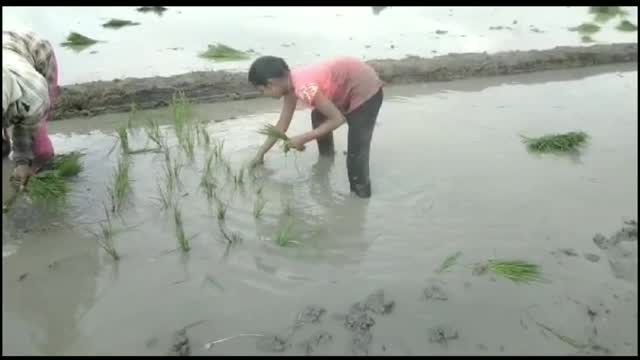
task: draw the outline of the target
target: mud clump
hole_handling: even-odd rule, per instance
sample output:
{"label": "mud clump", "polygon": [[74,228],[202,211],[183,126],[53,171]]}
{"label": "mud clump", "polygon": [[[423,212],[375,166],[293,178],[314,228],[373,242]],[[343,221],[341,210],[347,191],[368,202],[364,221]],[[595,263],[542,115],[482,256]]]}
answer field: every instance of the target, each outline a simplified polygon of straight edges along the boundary
{"label": "mud clump", "polygon": [[321,317],[326,313],[326,309],[319,306],[312,305],[308,306],[297,315],[296,320],[296,326],[300,326],[307,323],[316,324],[321,321]]}
{"label": "mud clump", "polygon": [[591,262],[597,262],[600,260],[600,256],[595,254],[589,253],[585,253],[587,254],[584,254],[585,259],[586,259]]}
{"label": "mud clump", "polygon": [[[479,53],[452,54],[431,58],[413,58],[398,60],[373,60],[366,62],[377,71],[381,79],[388,84],[401,84],[440,81],[449,81],[475,77],[506,75],[557,69],[564,69],[607,64],[637,62],[637,43],[627,43],[572,47],[558,47],[546,50],[516,51],[502,52],[493,54]],[[224,71],[202,71],[166,77],[134,78],[119,79],[111,81],[99,81],[65,86],[61,87],[60,95],[55,105],[56,119],[129,111],[132,101],[141,110],[168,106],[174,93],[181,90],[193,103],[210,103],[214,102],[253,99],[262,96],[248,83],[246,73],[232,73]]]}
{"label": "mud clump", "polygon": [[573,257],[577,257],[578,255],[578,253],[573,249],[567,248],[563,248],[565,249],[559,249],[559,252],[564,255],[566,256]]}
{"label": "mud clump", "polygon": [[344,322],[345,327],[352,332],[352,338],[349,347],[353,355],[368,355],[371,342],[373,337],[371,331],[376,322],[370,313],[383,315],[391,313],[395,305],[395,301],[386,301],[383,290],[377,290],[366,298],[363,302],[359,302],[352,305],[349,312],[345,317]]}
{"label": "mud clump", "polygon": [[271,336],[266,336],[259,339],[256,344],[258,350],[265,352],[280,353],[286,351],[290,346],[287,339],[283,337],[276,335],[269,335]]}
{"label": "mud clump", "polygon": [[332,342],[334,337],[326,331],[319,331],[313,335],[308,339],[299,344],[299,347],[303,349],[306,355],[310,355],[316,351],[319,348]]}
{"label": "mud clump", "polygon": [[448,300],[448,296],[447,294],[440,285],[436,284],[431,284],[431,285],[424,289],[423,293],[425,298],[427,301],[432,300],[446,301]]}
{"label": "mud clump", "polygon": [[189,342],[189,338],[187,337],[185,328],[174,333],[173,337],[172,344],[169,351],[169,356],[191,356],[191,350]]}
{"label": "mud clump", "polygon": [[609,264],[614,277],[630,281],[637,281],[637,222],[635,221],[626,221],[624,226],[614,234],[608,238],[599,233],[593,237],[593,241],[596,246],[607,253]]}
{"label": "mud clump", "polygon": [[459,338],[459,334],[457,330],[449,326],[445,325],[441,325],[434,328],[429,329],[428,333],[429,335],[429,341],[432,343],[436,343],[446,345],[450,340],[454,340]]}

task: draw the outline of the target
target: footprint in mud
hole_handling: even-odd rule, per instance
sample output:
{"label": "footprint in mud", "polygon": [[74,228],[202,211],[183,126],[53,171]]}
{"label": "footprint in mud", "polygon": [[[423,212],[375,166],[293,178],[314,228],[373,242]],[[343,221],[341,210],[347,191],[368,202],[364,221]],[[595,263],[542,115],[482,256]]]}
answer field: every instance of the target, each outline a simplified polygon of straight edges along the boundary
{"label": "footprint in mud", "polygon": [[585,259],[591,262],[597,262],[600,260],[600,256],[595,254],[589,253],[585,253],[584,255]]}
{"label": "footprint in mud", "polygon": [[383,290],[377,290],[366,298],[364,302],[354,304],[354,306],[360,307],[364,311],[368,310],[374,313],[379,314],[386,314],[391,313],[395,305],[395,301],[385,301],[385,296]]}
{"label": "footprint in mud", "polygon": [[308,306],[297,315],[296,320],[296,326],[300,326],[307,323],[316,324],[320,322],[322,316],[326,313],[326,309],[322,307],[314,305]]}
{"label": "footprint in mud", "polygon": [[317,332],[308,339],[300,343],[298,346],[304,350],[306,355],[310,355],[315,352],[319,348],[333,341],[333,336],[325,330]]}
{"label": "footprint in mud", "polygon": [[352,339],[350,346],[352,355],[369,355],[369,348],[372,341],[372,335],[370,331],[354,331]]}
{"label": "footprint in mud", "polygon": [[624,226],[613,235],[608,238],[599,233],[594,236],[593,241],[596,246],[606,252],[611,270],[613,274],[616,278],[623,279],[629,281],[637,281],[637,221],[626,221]]}
{"label": "footprint in mud", "polygon": [[266,352],[278,353],[286,351],[290,346],[286,338],[276,335],[270,335],[259,338],[256,344],[257,349],[261,351]]}
{"label": "footprint in mud", "polygon": [[424,296],[427,301],[432,300],[447,301],[448,297],[447,293],[443,289],[440,284],[434,283],[433,283],[426,288],[425,288],[423,292]]}

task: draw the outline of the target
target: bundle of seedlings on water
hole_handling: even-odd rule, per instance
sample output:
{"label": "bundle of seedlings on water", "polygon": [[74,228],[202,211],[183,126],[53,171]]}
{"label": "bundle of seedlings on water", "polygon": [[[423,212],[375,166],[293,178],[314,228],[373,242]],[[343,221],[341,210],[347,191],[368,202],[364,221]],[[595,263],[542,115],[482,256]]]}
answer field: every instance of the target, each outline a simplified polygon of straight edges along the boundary
{"label": "bundle of seedlings on water", "polygon": [[452,266],[456,264],[458,259],[462,254],[463,253],[459,251],[454,254],[447,257],[441,265],[436,271],[436,273],[443,273],[449,271]]}
{"label": "bundle of seedlings on water", "polygon": [[135,10],[142,13],[152,12],[158,15],[162,15],[163,12],[167,10],[167,8],[162,6],[141,6],[143,7],[139,7]]}
{"label": "bundle of seedlings on water", "polygon": [[520,135],[521,137],[529,150],[529,151],[541,153],[558,153],[575,152],[586,143],[589,137],[585,132],[579,131],[571,132],[563,134],[551,134],[536,138],[532,138]]}
{"label": "bundle of seedlings on water", "polygon": [[190,241],[186,236],[184,229],[181,212],[177,204],[174,208],[174,214],[175,228],[177,240],[179,246],[183,252],[187,252],[191,250]]}
{"label": "bundle of seedlings on water", "polygon": [[591,35],[596,33],[600,31],[600,26],[590,23],[584,23],[580,25],[569,29],[571,31],[575,31],[583,35]]}
{"label": "bundle of seedlings on water", "polygon": [[280,228],[276,233],[275,238],[276,242],[279,246],[286,247],[295,246],[301,243],[295,240],[294,239],[294,235],[292,230],[293,226],[293,222],[289,222],[286,226]]}
{"label": "bundle of seedlings on water", "polygon": [[56,173],[55,171],[46,171],[29,178],[25,189],[33,200],[43,201],[47,202],[64,200],[69,191],[69,188],[64,178]]}
{"label": "bundle of seedlings on water", "polygon": [[208,45],[207,50],[199,54],[200,57],[207,59],[211,59],[217,61],[227,61],[242,60],[247,59],[251,56],[246,52],[235,49],[223,44],[217,44],[215,45]]}
{"label": "bundle of seedlings on water", "polygon": [[134,26],[139,25],[141,24],[137,22],[133,22],[129,20],[116,19],[112,19],[106,23],[102,24],[102,26],[106,28],[119,29],[126,26]]}
{"label": "bundle of seedlings on water", "polygon": [[589,8],[589,12],[595,16],[594,19],[596,22],[603,23],[608,21],[618,16],[623,17],[627,16],[629,14],[618,6],[593,6]]}
{"label": "bundle of seedlings on water", "polygon": [[89,47],[90,46],[95,44],[99,42],[99,40],[92,39],[76,32],[71,32],[67,37],[66,41],[60,44],[64,47],[67,47],[77,51],[80,51]]}
{"label": "bundle of seedlings on water", "polygon": [[267,203],[267,202],[262,195],[258,193],[254,204],[253,212],[254,218],[259,219],[262,215],[262,213]]}
{"label": "bundle of seedlings on water", "polygon": [[106,220],[100,224],[100,232],[98,233],[89,230],[94,235],[99,246],[117,262],[120,258],[114,246],[113,239],[115,234],[112,225],[110,214],[106,204],[103,204],[104,209],[106,217]]}
{"label": "bundle of seedlings on water", "polygon": [[482,274],[488,271],[492,272],[497,275],[504,277],[516,283],[524,283],[541,282],[545,281],[539,266],[522,260],[490,260],[486,262],[475,265],[474,273],[478,274]]}
{"label": "bundle of seedlings on water", "polygon": [[108,189],[110,196],[112,205],[111,210],[114,213],[119,212],[123,207],[126,201],[131,188],[129,173],[130,167],[130,161],[128,157],[121,155],[116,166],[116,168],[113,174],[113,179],[111,184]]}
{"label": "bundle of seedlings on water", "polygon": [[624,20],[620,22],[616,27],[617,30],[627,32],[632,32],[637,31],[637,26],[629,21],[628,20]]}
{"label": "bundle of seedlings on water", "polygon": [[56,155],[53,162],[53,168],[57,175],[64,178],[72,177],[78,175],[82,171],[83,167],[80,158],[84,155],[79,152],[71,152],[66,154]]}
{"label": "bundle of seedlings on water", "polygon": [[258,133],[269,137],[277,141],[282,141],[284,145],[283,149],[285,153],[292,149],[296,149],[290,142],[289,137],[282,131],[275,126],[270,124],[266,124],[263,128],[258,131]]}

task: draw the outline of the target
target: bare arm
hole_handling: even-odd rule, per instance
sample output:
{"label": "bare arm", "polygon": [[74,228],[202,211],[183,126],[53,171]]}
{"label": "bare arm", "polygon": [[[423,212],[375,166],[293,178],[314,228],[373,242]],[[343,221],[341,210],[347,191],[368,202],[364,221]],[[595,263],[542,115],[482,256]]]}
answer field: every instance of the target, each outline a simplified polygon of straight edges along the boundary
{"label": "bare arm", "polygon": [[[283,105],[278,122],[275,126],[281,131],[286,132],[289,127],[294,113],[296,108],[297,103],[297,99],[294,94],[289,94],[284,97]],[[261,160],[264,156],[273,146],[277,140],[269,137],[268,136],[264,143],[258,152],[257,159]]]}
{"label": "bare arm", "polygon": [[298,136],[303,144],[324,136],[325,135],[331,132],[343,124],[346,120],[345,116],[341,112],[341,111],[323,94],[319,92],[314,97],[315,108],[323,114],[327,119],[317,128]]}

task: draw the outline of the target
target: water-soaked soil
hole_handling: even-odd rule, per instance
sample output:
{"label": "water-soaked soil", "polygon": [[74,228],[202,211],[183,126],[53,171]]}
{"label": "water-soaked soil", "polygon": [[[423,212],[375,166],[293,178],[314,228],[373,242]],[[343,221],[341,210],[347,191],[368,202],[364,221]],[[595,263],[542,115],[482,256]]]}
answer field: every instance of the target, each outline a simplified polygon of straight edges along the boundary
{"label": "water-soaked soil", "polygon": [[[162,177],[163,155],[151,153],[131,156],[132,193],[120,217],[113,217],[114,228],[128,229],[113,238],[121,260],[114,262],[89,234],[104,217],[102,204],[118,155],[112,128],[127,122],[127,114],[105,114],[92,119],[76,119],[53,122],[50,127],[56,152],[83,151],[84,170],[74,182],[66,209],[41,209],[21,199],[3,219],[3,354],[180,355],[435,355],[446,354],[545,355],[596,354],[637,355],[637,224],[637,110],[637,68],[631,65],[588,68],[387,88],[373,142],[371,168],[373,195],[370,201],[349,197],[345,166],[346,128],[336,130],[336,158],[320,160],[312,143],[305,152],[285,155],[276,148],[267,156],[265,166],[236,188],[223,167],[216,168],[218,196],[229,204],[223,226],[243,239],[229,247],[220,232],[214,205],[210,205],[198,187],[203,164],[200,144],[193,164],[183,159],[179,203],[187,235],[193,235],[189,254],[177,251],[173,213],[158,206],[156,181]],[[213,140],[225,139],[224,154],[234,174],[252,157],[263,138],[256,130],[277,118],[278,102],[256,100],[195,106],[196,116],[210,121],[205,128]],[[494,258],[523,259],[540,265],[549,282],[519,286],[503,278],[473,277],[473,263]],[[528,154],[518,134],[533,135],[582,129],[592,136],[588,145],[577,157]],[[279,247],[274,240],[277,230],[289,223],[298,246]],[[290,134],[311,128],[308,111],[296,112]],[[268,204],[258,220],[252,213],[259,187]],[[166,108],[139,112],[140,117],[167,121]],[[130,138],[132,149],[145,146],[145,133],[133,131]],[[162,127],[174,155],[181,154],[170,127]],[[445,273],[436,271],[448,256],[463,253]],[[5,182],[9,163],[3,167],[3,199],[11,193]],[[206,347],[210,342],[235,337]],[[215,121],[235,116],[234,121]]]}

